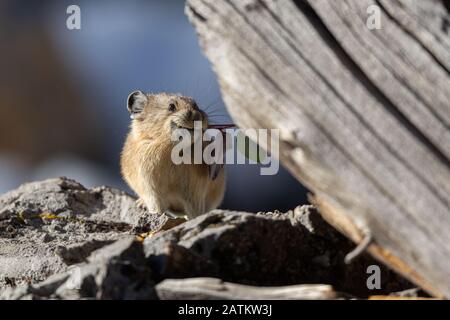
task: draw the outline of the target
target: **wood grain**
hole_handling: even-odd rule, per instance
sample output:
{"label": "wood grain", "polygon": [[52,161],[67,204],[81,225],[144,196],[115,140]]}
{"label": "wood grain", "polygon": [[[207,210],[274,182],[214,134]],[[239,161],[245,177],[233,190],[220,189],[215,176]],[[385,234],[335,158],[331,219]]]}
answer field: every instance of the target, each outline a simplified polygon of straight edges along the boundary
{"label": "wood grain", "polygon": [[159,298],[163,300],[172,300],[176,299],[189,300],[218,300],[277,300],[281,299],[286,300],[325,300],[338,298],[340,295],[334,291],[332,287],[328,285],[298,285],[278,287],[260,287],[250,286],[225,282],[216,278],[189,278],[185,279],[168,279],[163,281],[156,286],[156,290]]}
{"label": "wood grain", "polygon": [[[438,27],[449,15],[443,1],[381,0],[347,0],[343,1],[317,0],[290,1],[254,0],[238,1],[188,0],[186,11],[197,32],[203,50],[212,63],[221,87],[223,98],[235,122],[242,128],[279,128],[281,137],[280,161],[304,184],[332,208],[335,215],[342,215],[360,231],[371,230],[376,245],[402,261],[428,284],[426,289],[436,296],[450,297],[450,45],[449,35]],[[382,29],[370,31],[366,25],[368,5],[379,5]],[[427,12],[427,20],[419,16],[421,12]],[[417,282],[410,271],[406,276]],[[389,259],[380,258],[386,263],[392,264]]]}

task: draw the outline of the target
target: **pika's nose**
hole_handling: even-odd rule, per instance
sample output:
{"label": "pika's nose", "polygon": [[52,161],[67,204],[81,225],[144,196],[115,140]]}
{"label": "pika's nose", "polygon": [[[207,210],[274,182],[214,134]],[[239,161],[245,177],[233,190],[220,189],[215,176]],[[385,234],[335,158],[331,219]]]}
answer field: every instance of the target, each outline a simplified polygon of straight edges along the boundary
{"label": "pika's nose", "polygon": [[202,117],[200,112],[196,111],[189,110],[188,112],[188,116],[191,121],[198,121],[202,120],[201,117]]}

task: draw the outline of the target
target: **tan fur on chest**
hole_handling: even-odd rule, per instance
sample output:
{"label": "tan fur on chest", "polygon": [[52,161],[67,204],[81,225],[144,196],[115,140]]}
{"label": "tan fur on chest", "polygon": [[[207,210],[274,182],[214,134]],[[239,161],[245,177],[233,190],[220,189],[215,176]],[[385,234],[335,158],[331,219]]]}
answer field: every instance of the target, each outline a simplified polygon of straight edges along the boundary
{"label": "tan fur on chest", "polygon": [[160,109],[146,111],[149,112],[162,113],[168,117],[156,118],[160,121],[153,125],[144,122],[155,117],[143,117],[143,120],[134,120],[124,146],[121,157],[121,168],[123,177],[129,185],[137,194],[150,211],[160,213],[169,212],[173,214],[186,215],[191,218],[197,216],[217,207],[222,200],[225,186],[225,177],[223,169],[215,180],[210,180],[208,165],[204,164],[185,164],[175,165],[171,159],[171,152],[174,144],[170,139],[170,132],[167,122],[171,115]]}

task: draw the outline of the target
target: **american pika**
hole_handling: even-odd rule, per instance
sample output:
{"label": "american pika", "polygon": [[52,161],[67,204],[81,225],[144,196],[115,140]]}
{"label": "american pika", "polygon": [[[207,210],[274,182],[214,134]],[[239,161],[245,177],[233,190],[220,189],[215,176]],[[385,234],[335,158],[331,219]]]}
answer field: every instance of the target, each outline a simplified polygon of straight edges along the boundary
{"label": "american pika", "polygon": [[206,129],[208,125],[207,115],[200,109],[192,98],[179,95],[163,93],[157,94],[145,94],[139,90],[130,94],[127,101],[127,107],[132,119],[131,126],[121,156],[121,169],[124,179],[139,197],[138,201],[143,204],[152,212],[193,218],[218,207],[222,201],[225,189],[225,175],[224,168],[220,168],[217,173],[216,165],[212,174],[212,165],[203,164],[183,164],[175,165],[171,159],[172,148],[176,144],[171,139],[172,130],[176,128],[194,129],[194,121],[202,121],[202,128]]}

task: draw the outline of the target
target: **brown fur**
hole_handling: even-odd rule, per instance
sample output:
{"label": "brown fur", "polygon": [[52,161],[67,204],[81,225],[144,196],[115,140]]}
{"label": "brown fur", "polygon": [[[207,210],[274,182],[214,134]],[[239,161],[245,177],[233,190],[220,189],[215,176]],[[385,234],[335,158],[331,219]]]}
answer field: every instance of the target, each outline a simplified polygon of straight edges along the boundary
{"label": "brown fur", "polygon": [[[193,120],[187,119],[187,112],[200,113],[204,128],[207,128],[207,116],[199,109],[191,98],[163,93],[154,95],[147,95],[148,101],[142,112],[138,114],[132,122],[130,131],[127,137],[121,156],[121,169],[123,177],[131,188],[139,195],[140,199],[150,211],[160,213],[168,212],[183,215],[193,218],[219,206],[223,198],[225,187],[225,174],[223,168],[215,180],[211,180],[209,176],[208,165],[204,164],[185,164],[175,165],[171,159],[171,152],[174,144],[171,140],[171,128],[175,122],[179,127],[193,128]],[[170,103],[176,104],[177,109],[174,113],[168,110]]]}

